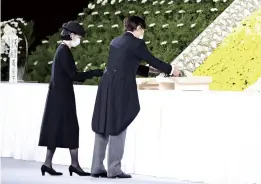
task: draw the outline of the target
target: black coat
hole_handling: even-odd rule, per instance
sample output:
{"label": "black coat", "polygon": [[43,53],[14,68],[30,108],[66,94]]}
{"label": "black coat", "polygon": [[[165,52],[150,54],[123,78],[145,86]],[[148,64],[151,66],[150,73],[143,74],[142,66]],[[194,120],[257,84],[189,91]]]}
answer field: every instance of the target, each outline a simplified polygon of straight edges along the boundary
{"label": "black coat", "polygon": [[54,59],[52,67],[52,72],[51,79],[44,112],[41,129],[39,142],[39,146],[45,146],[49,148],[49,149],[53,149],[57,147],[74,149],[79,147],[79,129],[77,116],[76,111],[75,97],[73,85],[73,81],[83,81],[94,76],[101,76],[103,72],[99,70],[95,70],[87,72],[78,72],[71,51],[67,45],[61,44],[57,49]]}
{"label": "black coat", "polygon": [[107,67],[101,80],[98,89],[92,120],[92,128],[94,132],[104,135],[118,135],[129,126],[138,114],[140,110],[140,107],[137,89],[136,78],[136,74],[148,77],[149,68],[141,65],[140,64],[141,59],[157,69],[167,74],[170,74],[172,69],[171,65],[163,62],[153,56],[148,50],[144,41],[133,36],[132,33],[126,32],[125,34],[114,39],[111,41]]}

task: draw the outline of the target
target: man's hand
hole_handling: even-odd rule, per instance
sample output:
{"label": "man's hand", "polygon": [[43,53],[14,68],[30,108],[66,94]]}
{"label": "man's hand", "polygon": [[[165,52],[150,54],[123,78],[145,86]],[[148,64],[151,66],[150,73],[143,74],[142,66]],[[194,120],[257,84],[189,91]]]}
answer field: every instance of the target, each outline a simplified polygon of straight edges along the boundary
{"label": "man's hand", "polygon": [[175,67],[173,69],[173,71],[172,75],[175,77],[179,77],[181,73],[181,72],[178,68],[174,66],[171,67]]}

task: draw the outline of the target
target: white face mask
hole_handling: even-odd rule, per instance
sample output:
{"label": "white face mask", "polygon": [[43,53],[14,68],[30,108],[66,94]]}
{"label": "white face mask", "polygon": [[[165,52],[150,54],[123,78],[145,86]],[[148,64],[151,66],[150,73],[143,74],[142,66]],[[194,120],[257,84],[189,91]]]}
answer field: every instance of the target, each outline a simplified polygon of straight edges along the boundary
{"label": "white face mask", "polygon": [[144,35],[140,35],[142,36],[139,36],[139,39],[143,39]]}
{"label": "white face mask", "polygon": [[80,43],[80,38],[76,38],[76,40],[72,40],[71,45],[73,47],[77,47]]}

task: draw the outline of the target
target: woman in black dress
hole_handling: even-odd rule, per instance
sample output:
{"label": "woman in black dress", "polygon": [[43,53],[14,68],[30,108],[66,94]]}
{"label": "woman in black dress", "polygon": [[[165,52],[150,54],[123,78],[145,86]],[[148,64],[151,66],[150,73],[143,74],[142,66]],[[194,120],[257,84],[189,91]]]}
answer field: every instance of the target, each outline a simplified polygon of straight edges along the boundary
{"label": "woman in black dress", "polygon": [[47,147],[47,151],[45,163],[42,165],[41,170],[43,176],[46,172],[52,175],[62,175],[62,173],[55,171],[52,167],[52,159],[56,148],[67,148],[70,150],[71,158],[71,164],[69,168],[70,175],[75,173],[81,176],[87,176],[91,174],[83,171],[80,166],[78,160],[79,136],[79,129],[76,111],[75,97],[73,85],[73,81],[78,81],[82,82],[93,77],[98,77],[102,76],[103,72],[102,70],[94,70],[86,72],[78,72],[70,49],[79,45],[81,37],[83,37],[85,33],[84,28],[73,20],[64,24],[62,32],[61,31],[62,42],[58,47],[53,60],[52,71],[48,94],[47,97],[45,109],[43,117],[39,142],[39,146],[43,146]]}

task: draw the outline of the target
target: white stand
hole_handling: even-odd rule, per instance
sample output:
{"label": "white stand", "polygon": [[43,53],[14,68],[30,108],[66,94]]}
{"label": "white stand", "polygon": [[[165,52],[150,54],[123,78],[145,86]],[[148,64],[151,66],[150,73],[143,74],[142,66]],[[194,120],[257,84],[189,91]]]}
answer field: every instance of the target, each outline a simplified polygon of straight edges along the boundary
{"label": "white stand", "polygon": [[17,83],[18,64],[18,36],[14,35],[10,35],[9,40],[10,38],[10,49],[9,56],[10,60],[8,61],[10,61],[9,66],[9,82],[12,83]]}
{"label": "white stand", "polygon": [[163,78],[137,78],[137,83],[139,91],[140,90],[167,90],[186,91],[204,91],[209,90],[209,86],[212,82],[212,78],[203,76],[204,77],[198,76],[191,76],[189,77],[183,77]]}

